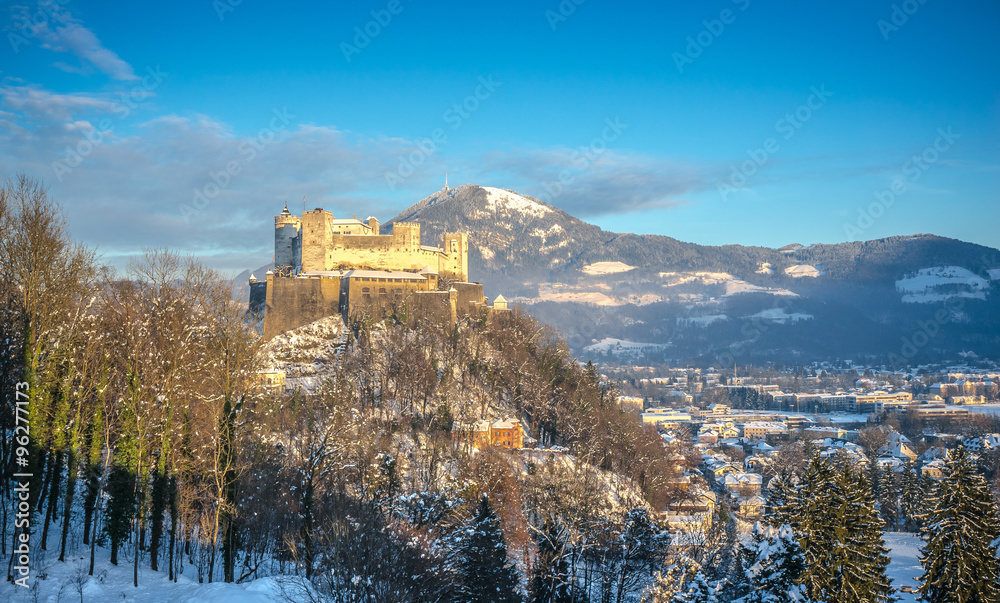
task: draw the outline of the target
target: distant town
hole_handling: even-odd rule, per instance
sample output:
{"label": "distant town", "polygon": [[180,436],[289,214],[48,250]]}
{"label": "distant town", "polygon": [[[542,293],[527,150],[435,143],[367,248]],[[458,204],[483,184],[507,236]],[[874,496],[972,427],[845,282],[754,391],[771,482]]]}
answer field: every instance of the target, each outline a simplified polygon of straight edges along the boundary
{"label": "distant town", "polygon": [[743,520],[753,521],[764,513],[769,488],[802,465],[814,453],[870,471],[889,473],[896,482],[905,481],[906,473],[923,482],[942,478],[946,450],[960,445],[976,454],[1000,449],[1000,373],[936,372],[918,374],[848,369],[793,370],[782,372],[769,368],[747,368],[744,376],[710,369],[625,366],[602,369],[602,380],[620,390],[619,405],[631,412],[639,413],[643,422],[656,427],[681,475],[673,483],[678,490],[688,493],[664,511],[664,518],[674,531],[702,531],[710,526],[721,496],[728,497],[729,507]]}

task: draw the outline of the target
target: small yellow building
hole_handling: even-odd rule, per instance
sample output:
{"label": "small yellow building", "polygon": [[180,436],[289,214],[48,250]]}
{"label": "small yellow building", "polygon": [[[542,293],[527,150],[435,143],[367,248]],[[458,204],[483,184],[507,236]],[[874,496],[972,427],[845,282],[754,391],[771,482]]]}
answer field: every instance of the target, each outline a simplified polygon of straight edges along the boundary
{"label": "small yellow building", "polygon": [[504,418],[491,423],[484,420],[480,420],[473,423],[456,423],[452,430],[452,437],[454,442],[467,444],[480,449],[492,446],[510,449],[519,449],[524,447],[525,436],[523,427],[520,421],[516,419]]}

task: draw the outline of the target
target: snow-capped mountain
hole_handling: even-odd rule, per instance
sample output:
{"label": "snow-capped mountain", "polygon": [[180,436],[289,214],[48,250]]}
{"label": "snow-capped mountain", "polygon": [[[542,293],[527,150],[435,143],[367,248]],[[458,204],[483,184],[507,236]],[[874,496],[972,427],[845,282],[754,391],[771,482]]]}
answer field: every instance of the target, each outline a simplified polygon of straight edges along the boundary
{"label": "snow-capped mountain", "polygon": [[779,249],[735,245],[705,246],[682,242],[667,236],[606,232],[538,199],[500,188],[467,185],[434,193],[396,216],[386,227],[402,220],[421,223],[426,242],[450,231],[469,232],[471,278],[482,281],[489,296],[501,293],[563,331],[576,351],[586,356],[588,346],[608,338],[644,343],[668,357],[719,363],[771,359],[804,360],[834,357],[890,357],[908,362],[971,351],[981,357],[1000,355],[1000,314],[997,310],[1000,250],[926,234],[829,245],[787,245]]}

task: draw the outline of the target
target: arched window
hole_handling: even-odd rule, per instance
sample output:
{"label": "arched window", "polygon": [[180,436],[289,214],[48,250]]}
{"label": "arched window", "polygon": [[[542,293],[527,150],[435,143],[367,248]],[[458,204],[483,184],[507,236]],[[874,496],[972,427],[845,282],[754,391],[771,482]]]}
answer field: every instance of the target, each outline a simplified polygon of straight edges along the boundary
{"label": "arched window", "polygon": [[380,295],[384,295],[386,294],[386,290],[384,287],[379,289],[379,293]]}

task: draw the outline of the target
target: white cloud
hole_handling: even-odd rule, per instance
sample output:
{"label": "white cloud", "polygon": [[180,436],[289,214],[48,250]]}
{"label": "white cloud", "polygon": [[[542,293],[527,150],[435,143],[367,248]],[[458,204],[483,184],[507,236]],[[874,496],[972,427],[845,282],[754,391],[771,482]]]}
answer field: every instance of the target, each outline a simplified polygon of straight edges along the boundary
{"label": "white cloud", "polygon": [[19,6],[12,7],[15,24],[19,24],[18,31],[27,28],[38,41],[41,47],[59,53],[69,53],[77,57],[82,63],[78,66],[70,65],[59,60],[52,65],[69,73],[88,74],[94,68],[117,80],[129,81],[139,79],[131,66],[112,51],[106,48],[92,31],[83,25],[81,21],[71,15],[69,11],[50,2],[40,6],[35,10]]}
{"label": "white cloud", "polygon": [[[258,140],[257,133],[274,125],[274,114],[262,115],[250,138],[236,133],[231,126],[206,116],[163,115],[136,125],[113,119],[113,129],[99,133],[94,121],[77,115],[107,109],[100,99],[51,94],[34,88],[0,91],[3,108],[0,118],[0,174],[7,176],[21,171],[45,181],[53,198],[64,206],[74,236],[86,244],[96,245],[107,261],[119,265],[143,248],[165,246],[202,257],[210,266],[236,271],[270,262],[273,244],[272,218],[285,203],[299,211],[304,194],[309,208],[321,206],[340,215],[371,214],[391,218],[402,205],[382,198],[384,173],[412,142],[361,137],[335,128],[290,122]],[[206,203],[197,203],[196,191],[213,193]],[[79,166],[69,156],[80,152]],[[230,165],[235,173],[225,174]]]}

